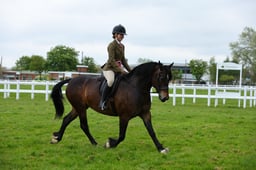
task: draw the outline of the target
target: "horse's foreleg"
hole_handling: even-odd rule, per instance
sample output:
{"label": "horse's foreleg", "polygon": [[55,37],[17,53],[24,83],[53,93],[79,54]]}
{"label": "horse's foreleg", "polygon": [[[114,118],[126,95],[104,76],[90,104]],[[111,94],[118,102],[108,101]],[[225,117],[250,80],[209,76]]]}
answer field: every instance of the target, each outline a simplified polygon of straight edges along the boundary
{"label": "horse's foreleg", "polygon": [[72,110],[68,115],[63,118],[63,120],[60,130],[58,132],[54,132],[52,138],[51,143],[54,144],[60,142],[63,136],[64,132],[66,128],[77,116],[77,114]]}
{"label": "horse's foreleg", "polygon": [[97,143],[93,137],[92,136],[89,130],[87,119],[86,110],[85,112],[83,111],[79,114],[80,122],[80,126],[81,128],[87,136],[91,143],[91,144],[96,145],[97,145]]}
{"label": "horse's foreleg", "polygon": [[118,139],[108,138],[110,139],[106,142],[105,147],[108,148],[113,148],[117,147],[117,145],[125,139],[126,131],[128,124],[129,120],[125,119],[124,119],[120,117],[119,124],[119,137]]}
{"label": "horse's foreleg", "polygon": [[141,117],[147,130],[153,141],[156,147],[159,152],[164,154],[168,152],[169,150],[168,148],[164,148],[160,143],[157,138],[152,125],[151,118],[151,114],[150,112],[148,113],[141,116]]}

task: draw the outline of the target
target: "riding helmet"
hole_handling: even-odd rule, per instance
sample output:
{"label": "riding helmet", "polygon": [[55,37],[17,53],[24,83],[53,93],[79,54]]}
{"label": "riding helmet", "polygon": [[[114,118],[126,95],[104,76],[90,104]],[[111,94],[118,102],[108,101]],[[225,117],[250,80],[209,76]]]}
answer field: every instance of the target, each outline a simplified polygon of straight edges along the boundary
{"label": "riding helmet", "polygon": [[120,24],[118,25],[116,25],[113,29],[112,33],[114,36],[115,33],[122,34],[126,35],[126,31],[125,27]]}

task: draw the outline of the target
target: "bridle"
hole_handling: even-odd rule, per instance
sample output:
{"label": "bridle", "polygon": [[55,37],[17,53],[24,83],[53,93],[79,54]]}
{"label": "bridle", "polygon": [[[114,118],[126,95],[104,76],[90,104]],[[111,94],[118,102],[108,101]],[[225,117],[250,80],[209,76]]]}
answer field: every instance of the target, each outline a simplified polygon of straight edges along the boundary
{"label": "bridle", "polygon": [[169,83],[169,75],[165,72],[167,71],[162,68],[158,68],[160,69],[160,72],[156,75],[158,76],[157,79],[157,83],[158,85],[156,89],[158,93],[159,90],[168,90],[169,87],[165,85],[164,86],[162,85],[161,84],[162,81],[168,81]]}

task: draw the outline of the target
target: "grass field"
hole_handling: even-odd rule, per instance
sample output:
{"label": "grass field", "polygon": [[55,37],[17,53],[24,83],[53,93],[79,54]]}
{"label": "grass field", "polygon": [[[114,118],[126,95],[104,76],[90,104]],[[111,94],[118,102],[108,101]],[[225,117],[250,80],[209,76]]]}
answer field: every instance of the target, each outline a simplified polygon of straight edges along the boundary
{"label": "grass field", "polygon": [[[216,107],[206,107],[206,100],[197,100],[197,104],[192,104],[192,101],[186,99],[186,105],[181,105],[177,100],[177,106],[173,107],[171,99],[167,103],[162,103],[155,98],[152,106],[152,117],[155,130],[159,140],[165,147],[169,147],[170,151],[167,155],[162,155],[158,153],[141,120],[138,118],[131,120],[128,127],[126,139],[116,149],[106,149],[103,147],[108,137],[117,137],[118,133],[118,119],[115,117],[109,117],[96,113],[90,109],[88,112],[88,119],[91,132],[97,141],[99,145],[95,147],[91,145],[89,141],[85,136],[80,128],[78,119],[71,123],[68,127],[61,142],[55,145],[50,144],[52,132],[58,130],[61,124],[61,120],[54,120],[54,109],[51,101],[46,102],[43,95],[36,95],[33,101],[28,94],[21,95],[20,100],[16,100],[14,95],[4,100],[0,92],[0,170],[11,169],[52,169],[56,170],[71,169],[102,169],[143,170],[148,169],[152,170],[167,169],[213,169],[217,170],[228,169],[236,169],[253,170],[256,166],[256,108],[237,108],[237,101],[227,100],[226,105]],[[70,110],[69,103],[65,103],[66,112]]]}

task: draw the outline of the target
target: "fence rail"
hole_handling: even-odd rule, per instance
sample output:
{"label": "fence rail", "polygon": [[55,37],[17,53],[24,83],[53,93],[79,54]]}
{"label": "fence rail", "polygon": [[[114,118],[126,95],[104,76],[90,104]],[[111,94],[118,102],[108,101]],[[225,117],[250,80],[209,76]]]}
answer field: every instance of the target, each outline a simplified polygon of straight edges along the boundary
{"label": "fence rail", "polygon": [[[174,107],[178,98],[181,98],[181,103],[184,104],[187,98],[191,98],[193,103],[196,103],[196,100],[202,98],[207,100],[207,106],[211,106],[211,101],[214,100],[214,105],[217,106],[220,99],[222,99],[223,104],[225,104],[227,99],[234,99],[238,101],[238,107],[242,106],[241,105],[241,101],[243,101],[243,108],[246,108],[248,102],[249,107],[256,107],[256,86],[226,86],[204,85],[188,85],[170,84],[169,88],[171,93],[169,95],[172,99],[172,103]],[[31,94],[31,99],[34,99],[35,94],[45,94],[45,100],[48,101],[51,92],[51,88],[58,82],[50,81],[39,82],[35,81],[20,81],[0,80],[0,94],[3,93],[3,98],[7,98],[10,97],[10,93],[16,94],[16,99],[19,99],[21,93],[26,93]],[[158,96],[158,94],[152,92],[150,96]],[[65,93],[64,89],[62,93]]]}
{"label": "fence rail", "polygon": [[[241,86],[243,87],[235,86],[227,86],[205,85],[181,85],[173,84],[169,86],[169,88],[171,92],[169,95],[173,100],[172,101],[174,107],[176,104],[176,100],[177,98],[181,98],[181,104],[185,104],[186,97],[187,98],[192,98],[192,102],[196,104],[196,99],[203,98],[203,99],[207,99],[207,106],[211,106],[211,102],[213,99],[215,108],[218,104],[219,99],[222,99],[223,104],[226,104],[226,99],[233,99],[238,100],[238,107],[242,106],[241,105],[241,101],[243,101],[243,107],[246,108],[248,100],[249,102],[249,106],[251,107],[256,106],[256,87],[250,86]],[[153,96],[157,96],[157,94],[150,94]],[[190,91],[190,93],[186,92]]]}
{"label": "fence rail", "polygon": [[[10,97],[10,93],[15,93],[16,95],[16,97],[17,101],[20,97],[20,94],[23,93],[30,93],[31,95],[31,99],[34,99],[35,94],[45,94],[45,100],[48,101],[49,97],[50,92],[51,94],[51,89],[50,87],[55,85],[58,82],[50,81],[39,82],[35,81],[18,81],[20,80],[14,81],[4,80],[0,80],[0,93],[3,93],[3,97],[6,98]],[[37,86],[43,87],[43,89],[36,89],[36,85]],[[29,86],[25,88],[25,89],[20,86]],[[30,89],[29,87],[30,85]]]}

